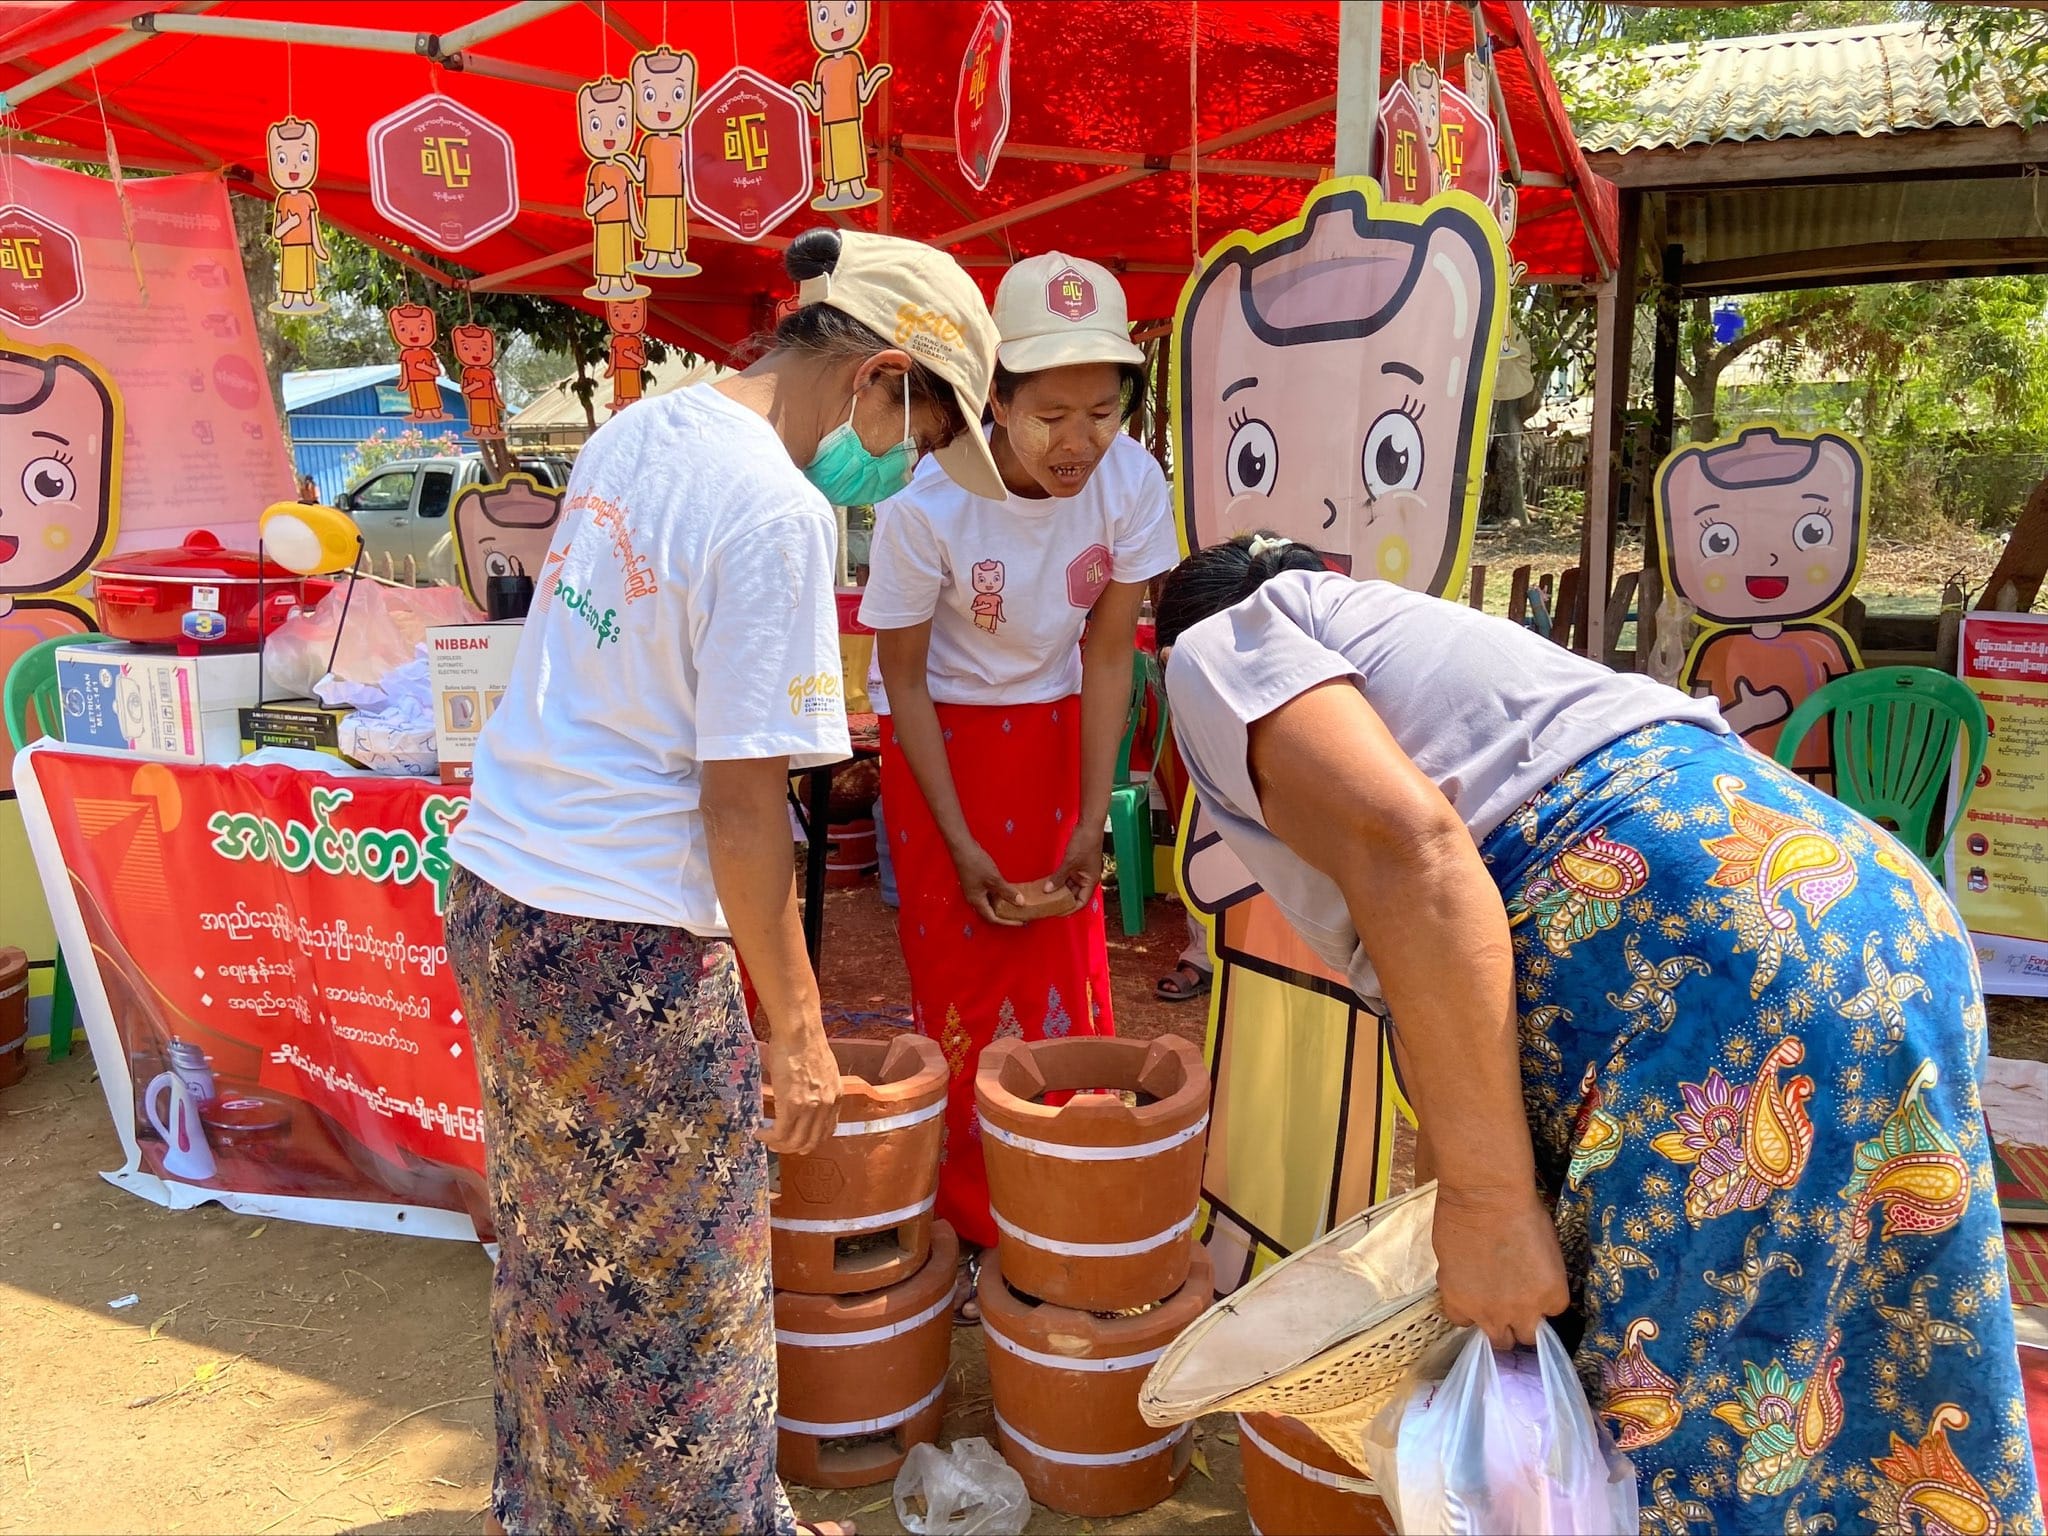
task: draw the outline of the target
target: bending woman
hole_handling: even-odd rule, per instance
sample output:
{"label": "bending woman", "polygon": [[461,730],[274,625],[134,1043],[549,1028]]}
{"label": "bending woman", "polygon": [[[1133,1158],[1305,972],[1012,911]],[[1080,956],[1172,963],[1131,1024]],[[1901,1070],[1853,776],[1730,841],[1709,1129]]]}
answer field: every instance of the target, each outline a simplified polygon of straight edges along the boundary
{"label": "bending woman", "polygon": [[[1164,477],[1152,457],[1120,428],[1142,398],[1142,352],[1129,341],[1123,294],[1107,269],[1052,253],[1012,267],[997,290],[996,319],[1001,334],[988,443],[1009,498],[973,491],[928,470],[878,513],[861,621],[874,629],[890,712],[883,734],[883,803],[900,898],[899,927],[919,1028],[940,1041],[953,1072],[937,1210],[973,1248],[995,1242],[972,1086],[980,1051],[995,1038],[1114,1032],[1100,894],[1102,837],[1132,682],[1134,630],[1148,580],[1171,567],[1178,552]],[[1019,926],[995,912],[994,901],[1055,893],[1063,885],[1079,909]]]}
{"label": "bending woman", "polygon": [[[907,241],[826,229],[801,236],[785,257],[800,298],[762,358],[740,374],[652,399],[601,428],[580,456],[503,703],[480,741],[469,813],[456,835],[448,939],[477,1048],[498,1256],[491,1305],[498,1430],[493,1513],[512,1532],[646,1531],[784,1533],[798,1529],[775,1473],[776,1358],[770,1297],[767,1149],[807,1153],[833,1132],[839,1083],[798,921],[785,794],[790,770],[844,759],[849,739],[836,685],[839,673],[832,505],[891,494],[923,453],[990,495],[1001,485],[972,419],[989,387],[994,329],[974,285],[949,257]],[[758,1054],[741,999],[735,944],[766,1011],[769,1036]],[[777,1121],[761,1141],[760,1058],[777,1092]],[[931,317],[906,348],[888,341],[909,312]]]}
{"label": "bending woman", "polygon": [[1311,946],[1397,1019],[1396,1054],[1440,1175],[1435,1238],[1445,1310],[1507,1344],[1572,1304],[1583,1327],[1579,1364],[1639,1472],[1644,1501],[1732,1530],[1835,1529],[2037,1531],[2041,1520],[1978,1086],[1986,1019],[1970,947],[1945,896],[1898,841],[1743,746],[1704,702],[1580,659],[1512,624],[1393,587],[1330,574],[1310,549],[1260,535],[1204,549],[1174,571],[1157,612],[1175,728],[1197,793],[1229,843]]}

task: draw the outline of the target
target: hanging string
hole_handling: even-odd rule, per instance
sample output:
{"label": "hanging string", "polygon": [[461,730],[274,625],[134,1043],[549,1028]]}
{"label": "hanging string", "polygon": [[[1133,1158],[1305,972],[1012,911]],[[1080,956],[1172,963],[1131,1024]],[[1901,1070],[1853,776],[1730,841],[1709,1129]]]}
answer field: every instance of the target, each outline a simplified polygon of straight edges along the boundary
{"label": "hanging string", "polygon": [[294,65],[291,41],[288,32],[285,41],[285,53],[287,92],[287,103],[286,118],[295,117],[295,96]]}
{"label": "hanging string", "polygon": [[91,70],[94,103],[98,111],[107,153],[109,171],[120,211],[124,236],[141,299],[146,308],[151,301],[138,242],[136,238],[134,208],[126,189],[124,175],[118,148],[105,111],[104,94],[98,83],[96,65]]}
{"label": "hanging string", "polygon": [[740,61],[739,31],[737,20],[737,7],[736,0],[729,0],[729,9],[733,54],[733,63],[735,68],[739,67]]}
{"label": "hanging string", "polygon": [[1199,219],[1199,200],[1200,196],[1199,163],[1201,140],[1199,105],[1199,0],[1191,0],[1190,15],[1189,88],[1190,122],[1189,150],[1191,259],[1194,266],[1199,267],[1202,254]]}
{"label": "hanging string", "polygon": [[661,39],[662,47],[666,49],[669,42],[668,17],[668,0],[662,0],[661,11]]}

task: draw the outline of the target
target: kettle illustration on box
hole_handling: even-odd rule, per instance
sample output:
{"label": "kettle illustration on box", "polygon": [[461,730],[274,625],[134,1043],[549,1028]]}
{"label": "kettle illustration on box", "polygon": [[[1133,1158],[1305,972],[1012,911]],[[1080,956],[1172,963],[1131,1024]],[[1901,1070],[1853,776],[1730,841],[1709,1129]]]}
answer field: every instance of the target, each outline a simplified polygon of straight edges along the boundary
{"label": "kettle illustration on box", "polygon": [[[165,1141],[164,1170],[168,1176],[190,1180],[213,1179],[218,1169],[198,1114],[199,1106],[213,1096],[213,1079],[202,1052],[183,1041],[173,1041],[170,1050],[171,1067],[152,1080],[142,1098],[149,1123]],[[166,1100],[165,1108],[159,1112],[160,1097]]]}

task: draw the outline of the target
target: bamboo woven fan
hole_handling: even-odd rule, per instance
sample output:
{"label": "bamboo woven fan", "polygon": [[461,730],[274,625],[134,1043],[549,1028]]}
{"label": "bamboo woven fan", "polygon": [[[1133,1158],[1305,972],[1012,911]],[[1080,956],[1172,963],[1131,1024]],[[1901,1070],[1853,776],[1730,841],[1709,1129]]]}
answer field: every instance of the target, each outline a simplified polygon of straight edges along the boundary
{"label": "bamboo woven fan", "polygon": [[1151,1370],[1141,1393],[1139,1410],[1149,1424],[1164,1428],[1216,1411],[1280,1413],[1305,1423],[1350,1464],[1364,1468],[1363,1435],[1369,1422],[1433,1345],[1453,1331],[1440,1309],[1432,1235],[1437,1186],[1433,1183],[1373,1207],[1265,1271],[1213,1307],[1179,1337]]}

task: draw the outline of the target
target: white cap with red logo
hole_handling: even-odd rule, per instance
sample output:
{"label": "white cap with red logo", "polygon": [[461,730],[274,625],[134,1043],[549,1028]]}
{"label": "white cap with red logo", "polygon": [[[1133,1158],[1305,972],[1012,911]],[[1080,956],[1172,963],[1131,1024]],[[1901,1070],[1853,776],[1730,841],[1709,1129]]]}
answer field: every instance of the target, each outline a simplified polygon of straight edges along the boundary
{"label": "white cap with red logo", "polygon": [[1031,373],[1059,367],[1091,363],[1130,364],[1143,362],[1143,351],[1130,340],[1126,298],[1115,276],[1101,265],[1054,251],[1013,264],[998,286],[993,312],[1001,343],[996,353],[999,365],[1012,373]]}

